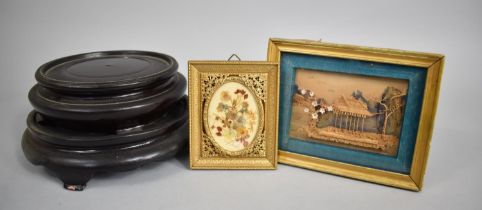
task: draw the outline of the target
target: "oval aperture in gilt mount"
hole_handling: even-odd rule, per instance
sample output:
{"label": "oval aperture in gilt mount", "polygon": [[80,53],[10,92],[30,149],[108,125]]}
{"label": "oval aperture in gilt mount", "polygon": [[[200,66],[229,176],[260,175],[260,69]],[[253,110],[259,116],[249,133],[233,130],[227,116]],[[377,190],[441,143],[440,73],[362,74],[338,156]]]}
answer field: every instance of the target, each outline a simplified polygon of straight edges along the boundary
{"label": "oval aperture in gilt mount", "polygon": [[212,95],[208,104],[208,110],[207,115],[209,128],[208,129],[215,143],[223,149],[229,152],[234,152],[241,151],[249,147],[255,138],[259,129],[260,117],[260,108],[259,108],[254,94],[245,85],[235,81],[230,81],[223,84],[216,89]]}

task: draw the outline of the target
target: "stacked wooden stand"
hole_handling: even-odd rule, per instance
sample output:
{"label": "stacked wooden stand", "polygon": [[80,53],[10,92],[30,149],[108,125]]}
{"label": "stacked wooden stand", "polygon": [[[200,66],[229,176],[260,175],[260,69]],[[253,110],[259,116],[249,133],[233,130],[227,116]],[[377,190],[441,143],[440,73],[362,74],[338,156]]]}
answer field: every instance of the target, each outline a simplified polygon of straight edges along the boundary
{"label": "stacked wooden stand", "polygon": [[151,162],[170,158],[186,145],[188,137],[187,113],[186,80],[177,70],[178,64],[172,57],[159,53],[139,51],[108,51],[76,55],[62,58],[46,63],[38,69],[35,76],[38,82],[29,92],[29,99],[35,110],[30,113],[27,120],[27,128],[23,135],[22,146],[25,155],[29,161],[36,165],[44,165],[63,181],[65,188],[71,190],[83,190],[86,184],[96,173],[122,171],[134,169]]}

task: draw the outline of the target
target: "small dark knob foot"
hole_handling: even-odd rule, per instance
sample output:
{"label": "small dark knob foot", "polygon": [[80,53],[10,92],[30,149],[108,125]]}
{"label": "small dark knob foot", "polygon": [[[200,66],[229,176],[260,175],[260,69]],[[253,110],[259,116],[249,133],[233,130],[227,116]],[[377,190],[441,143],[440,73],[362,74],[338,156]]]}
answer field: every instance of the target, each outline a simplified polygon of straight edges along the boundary
{"label": "small dark knob foot", "polygon": [[79,185],[65,184],[64,182],[64,188],[71,191],[83,191],[86,186],[87,185]]}

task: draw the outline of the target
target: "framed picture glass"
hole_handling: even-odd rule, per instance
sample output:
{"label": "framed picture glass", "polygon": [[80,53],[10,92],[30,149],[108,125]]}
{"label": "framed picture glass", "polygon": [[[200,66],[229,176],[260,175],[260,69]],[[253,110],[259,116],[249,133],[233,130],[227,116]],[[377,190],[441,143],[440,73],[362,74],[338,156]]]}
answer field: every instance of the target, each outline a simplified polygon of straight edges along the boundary
{"label": "framed picture glass", "polygon": [[278,64],[270,62],[228,61],[189,61],[189,101],[190,123],[190,168],[195,169],[275,169],[277,165],[277,123],[270,122],[277,122],[279,81]]}
{"label": "framed picture glass", "polygon": [[279,155],[279,162],[292,165],[368,181],[417,191],[421,189],[435,113],[444,57],[441,55],[333,44],[300,40],[271,39],[269,43],[268,61],[280,62]]}

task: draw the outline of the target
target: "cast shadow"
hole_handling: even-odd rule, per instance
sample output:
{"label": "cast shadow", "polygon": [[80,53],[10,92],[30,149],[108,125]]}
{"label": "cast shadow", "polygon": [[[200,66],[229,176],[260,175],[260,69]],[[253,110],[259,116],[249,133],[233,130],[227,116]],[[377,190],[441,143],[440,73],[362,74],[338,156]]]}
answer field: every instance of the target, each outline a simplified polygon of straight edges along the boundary
{"label": "cast shadow", "polygon": [[186,146],[173,158],[175,159],[186,169],[190,169],[189,162],[189,148],[190,147]]}

